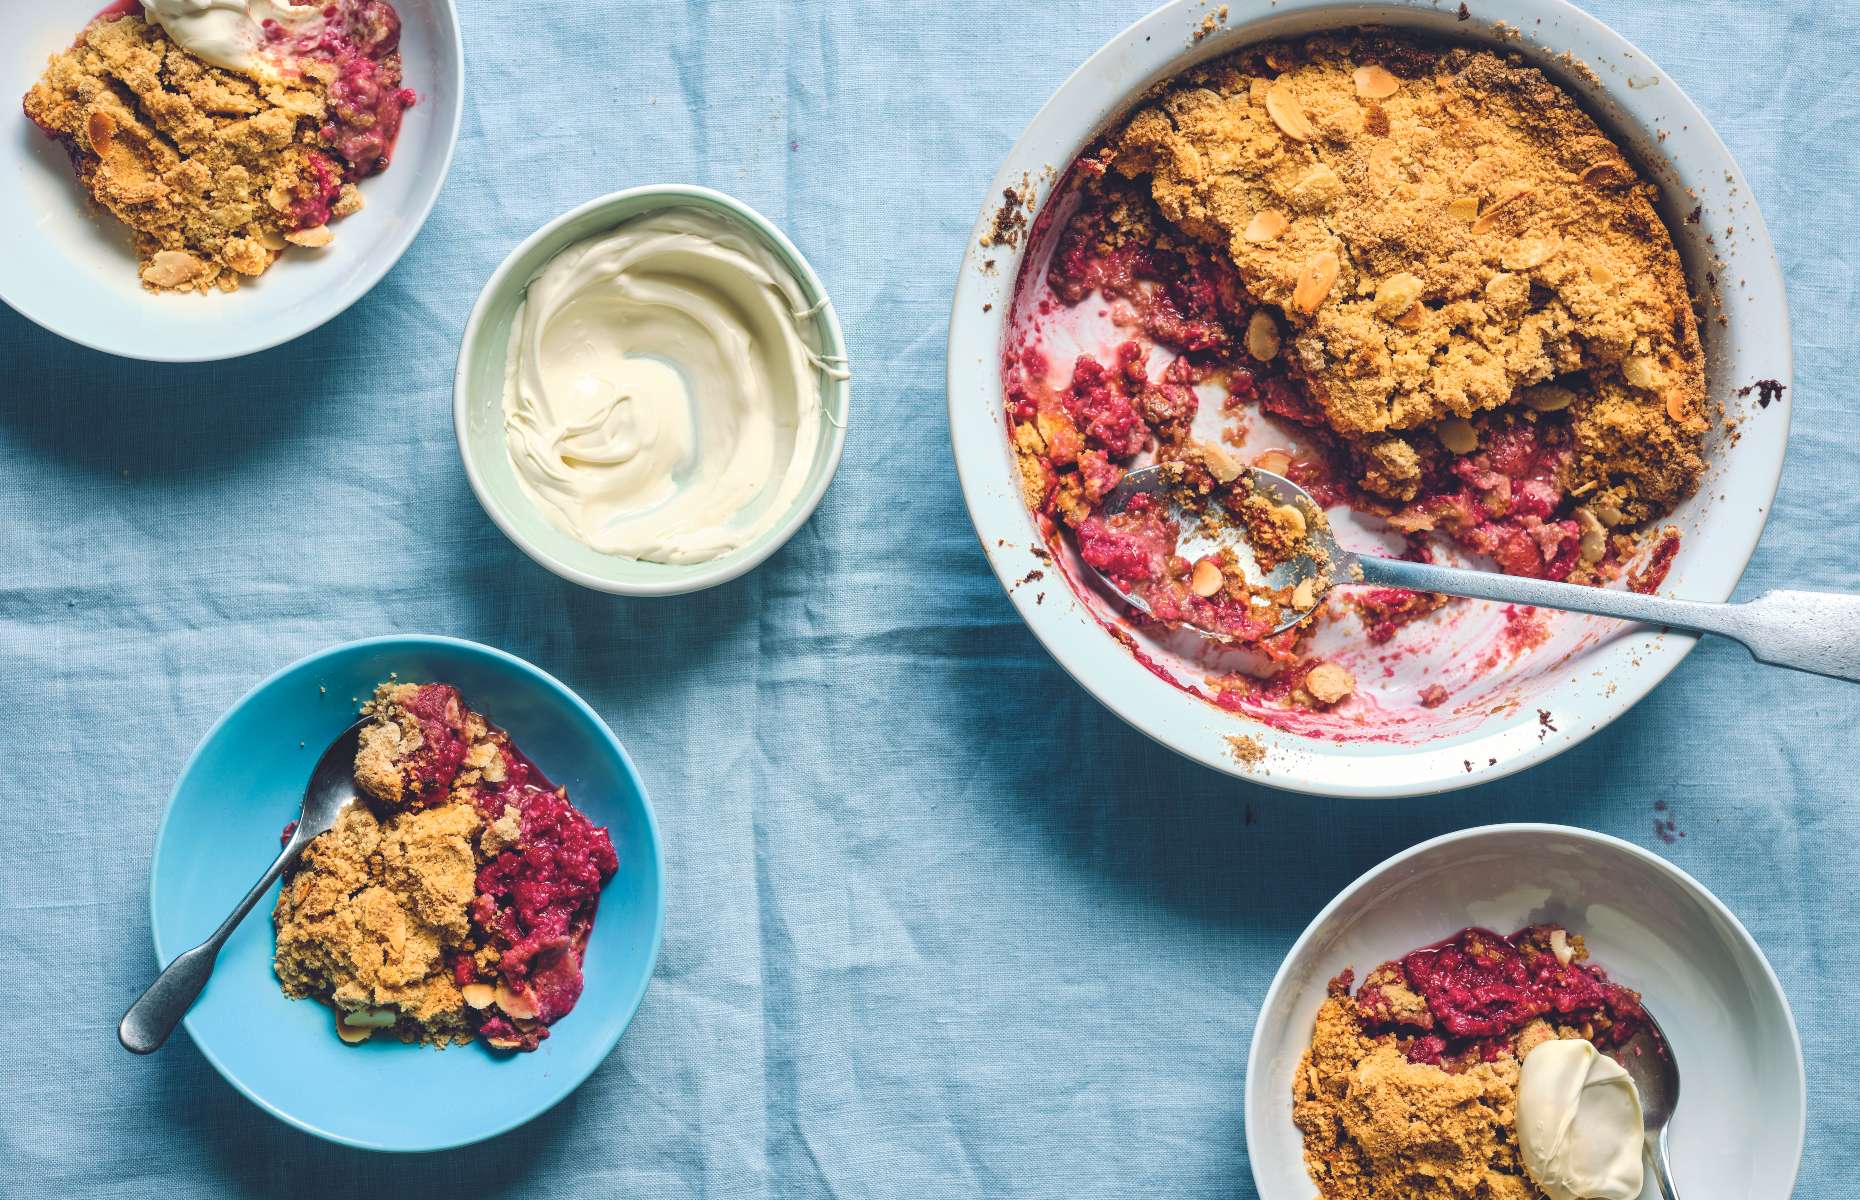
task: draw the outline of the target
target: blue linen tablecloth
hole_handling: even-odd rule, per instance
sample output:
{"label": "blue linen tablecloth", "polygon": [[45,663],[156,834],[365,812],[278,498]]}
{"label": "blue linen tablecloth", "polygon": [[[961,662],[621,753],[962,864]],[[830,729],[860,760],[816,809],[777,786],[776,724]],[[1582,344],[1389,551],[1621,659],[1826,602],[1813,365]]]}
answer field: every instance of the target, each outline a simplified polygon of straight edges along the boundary
{"label": "blue linen tablecloth", "polygon": [[[0,1194],[19,1196],[1253,1196],[1239,1107],[1250,1027],[1271,974],[1306,921],[1359,871],[1427,836],[1499,819],[1584,824],[1650,846],[1695,874],[1739,913],[1792,996],[1808,1057],[1811,1127],[1800,1195],[1860,1196],[1853,1012],[1860,932],[1851,898],[1860,842],[1853,757],[1860,689],[1755,667],[1736,646],[1706,645],[1625,720],[1551,764],[1487,789],[1416,803],[1343,803],[1278,795],[1186,763],[1129,729],[1067,679],[1019,622],[978,552],[948,455],[942,353],[951,282],[989,178],[1026,121],[1076,63],[1148,7],[1148,0],[881,4],[462,2],[471,84],[457,166],[429,226],[387,281],[340,320],[281,350],[218,366],[149,368],[77,349],[0,310],[0,675],[10,723],[0,775],[0,909],[8,1050],[0,1056]],[[273,668],[341,640],[394,631],[444,632],[509,648],[578,688],[627,741],[657,799],[671,884],[658,978],[619,1050],[570,1100],[516,1134],[434,1159],[389,1159],[322,1144],[266,1116],[223,1083],[184,1037],[148,1061],[119,1050],[112,1026],[152,971],[145,887],[155,824],[182,759],[226,706]],[[818,514],[787,549],[746,579],[689,600],[629,601],[581,591],[529,563],[485,519],[460,473],[449,414],[454,351],[475,292],[512,245],[553,214],[616,187],[672,179],[735,192],[785,226],[835,294],[855,357],[855,416],[843,470]],[[1751,177],[1790,279],[1798,359],[1794,442],[1780,500],[1741,593],[1781,584],[1860,589],[1856,401],[1860,204],[1860,7],[1807,1],[1593,0],[1590,7],[1652,54],[1700,103]],[[1664,800],[1683,840],[1656,837],[1654,802]]]}

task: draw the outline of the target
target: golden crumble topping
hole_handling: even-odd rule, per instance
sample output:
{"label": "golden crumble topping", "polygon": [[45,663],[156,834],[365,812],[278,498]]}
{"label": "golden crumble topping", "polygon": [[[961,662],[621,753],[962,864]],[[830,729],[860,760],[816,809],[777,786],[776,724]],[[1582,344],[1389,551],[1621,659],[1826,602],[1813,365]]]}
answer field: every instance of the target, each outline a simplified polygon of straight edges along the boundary
{"label": "golden crumble topping", "polygon": [[455,804],[380,818],[365,804],[355,804],[332,830],[312,842],[282,891],[274,914],[277,931],[275,968],[287,996],[322,998],[344,1018],[375,1023],[407,1041],[471,1041],[465,1001],[447,961],[450,954],[475,954],[468,908],[474,896],[477,863],[473,841],[482,823],[471,804]]}
{"label": "golden crumble topping", "polygon": [[[1367,1034],[1349,997],[1332,995],[1318,1012],[1312,1044],[1301,1062],[1294,1089],[1294,1120],[1304,1135],[1306,1167],[1325,1200],[1538,1200],[1516,1146],[1516,1096],[1522,1058],[1508,1055],[1455,1074],[1408,1060],[1393,1040]],[[1550,1031],[1542,1026],[1527,1032],[1533,1046]]]}
{"label": "golden crumble topping", "polygon": [[332,240],[322,215],[345,216],[362,207],[359,190],[341,181],[341,168],[317,146],[330,106],[323,82],[314,77],[263,82],[209,65],[172,42],[160,27],[130,15],[95,20],[69,50],[54,56],[23,102],[27,117],[65,144],[86,191],[132,231],[143,285],[152,291],[230,291],[268,269],[289,243],[314,248]]}
{"label": "golden crumble topping", "polygon": [[1230,256],[1250,294],[1283,311],[1286,326],[1269,330],[1335,430],[1358,441],[1372,461],[1362,486],[1397,501],[1413,497],[1422,472],[1414,438],[1431,436],[1456,454],[1477,446],[1474,415],[1512,405],[1538,412],[1568,410],[1577,445],[1568,484],[1597,494],[1629,524],[1664,512],[1696,486],[1708,421],[1702,349],[1680,259],[1653,205],[1655,191],[1576,103],[1538,70],[1492,51],[1432,46],[1396,36],[1362,34],[1265,45],[1203,67],[1164,86],[1109,144],[1103,156],[1122,176],[1145,182],[1163,219]]}

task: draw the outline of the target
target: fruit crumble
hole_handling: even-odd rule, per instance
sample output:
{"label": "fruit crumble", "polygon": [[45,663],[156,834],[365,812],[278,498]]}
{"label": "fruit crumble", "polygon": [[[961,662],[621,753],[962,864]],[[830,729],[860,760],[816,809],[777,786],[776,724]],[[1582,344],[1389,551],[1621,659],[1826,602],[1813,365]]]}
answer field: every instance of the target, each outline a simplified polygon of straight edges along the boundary
{"label": "fruit crumble", "polygon": [[1346,970],[1333,983],[1315,1021],[1312,1041],[1294,1078],[1294,1119],[1304,1138],[1306,1165],[1324,1200],[1535,1200],[1538,1194],[1519,1152],[1517,1124],[1518,1089],[1524,1059],[1541,1044],[1557,1039],[1585,1039],[1603,1052],[1617,1048],[1647,1027],[1639,995],[1611,981],[1589,958],[1583,939],[1556,925],[1538,925],[1507,937],[1474,928],[1375,968],[1352,997],[1353,972]]}
{"label": "fruit crumble", "polygon": [[400,24],[395,8],[381,0],[335,0],[321,6],[291,6],[305,15],[254,27],[259,41],[249,70],[236,71],[211,64],[182,46],[134,2],[113,4],[81,32],[71,48],[53,57],[24,100],[25,115],[65,147],[85,192],[131,230],[143,286],[154,292],[229,292],[266,271],[291,246],[318,248],[331,243],[330,222],[362,209],[361,179],[387,169],[403,115],[416,96],[401,85]]}
{"label": "fruit crumble", "polygon": [[355,768],[357,782],[370,802],[354,804],[334,829],[314,840],[286,882],[276,907],[276,970],[287,995],[314,996],[335,1010],[338,1035],[358,1043],[382,1029],[404,1040],[443,1044],[480,1039],[498,1050],[533,1051],[581,995],[583,959],[604,883],[618,871],[616,851],[606,830],[594,826],[499,729],[470,709],[450,685],[387,682],[370,699]]}
{"label": "fruit crumble", "polygon": [[[1514,575],[1653,590],[1662,584],[1678,535],[1659,524],[1699,484],[1708,407],[1698,326],[1679,256],[1654,207],[1657,192],[1567,93],[1513,55],[1367,32],[1257,45],[1158,86],[1129,119],[1085,152],[1047,208],[1054,222],[1050,257],[1031,255],[1003,378],[1023,497],[1051,538],[1071,533],[1083,563],[1106,575],[1191,579],[1198,565],[1171,557],[1168,540],[1142,522],[1107,519],[1102,503],[1131,467],[1159,460],[1231,507],[1244,499],[1246,464],[1287,476],[1328,506],[1348,508],[1395,541],[1395,552],[1426,561],[1447,549]],[[1377,645],[1446,602],[1382,588],[1318,612],[1303,628],[1258,638],[1272,680],[1235,676],[1215,691],[1253,697],[1310,693],[1278,677],[1309,670],[1308,638],[1316,621],[1355,612]],[[1251,627],[1190,605],[1154,617],[1231,636]],[[1091,332],[1051,336],[1064,320]]]}

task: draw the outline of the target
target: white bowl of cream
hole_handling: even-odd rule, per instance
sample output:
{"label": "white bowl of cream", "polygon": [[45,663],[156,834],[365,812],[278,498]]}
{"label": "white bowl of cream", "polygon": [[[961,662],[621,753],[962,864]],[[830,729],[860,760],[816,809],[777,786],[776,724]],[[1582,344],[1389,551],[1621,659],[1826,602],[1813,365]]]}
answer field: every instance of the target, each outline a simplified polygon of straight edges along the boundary
{"label": "white bowl of cream", "polygon": [[488,514],[519,547],[545,567],[584,586],[624,594],[669,596],[714,586],[748,571],[775,552],[810,516],[830,483],[843,449],[850,391],[843,336],[823,286],[800,252],[767,220],[736,200],[706,188],[665,186],[633,189],[595,200],[549,223],[515,250],[486,285],[466,329],[455,388],[455,420],[467,476]]}

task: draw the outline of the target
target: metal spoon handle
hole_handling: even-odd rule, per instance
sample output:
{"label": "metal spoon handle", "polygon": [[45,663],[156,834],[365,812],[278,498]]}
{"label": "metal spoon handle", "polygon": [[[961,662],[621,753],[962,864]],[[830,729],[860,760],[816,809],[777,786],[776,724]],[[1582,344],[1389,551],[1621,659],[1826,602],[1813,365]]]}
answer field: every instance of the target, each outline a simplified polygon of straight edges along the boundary
{"label": "metal spoon handle", "polygon": [[125,1013],[119,1026],[119,1039],[126,1049],[138,1054],[150,1054],[163,1045],[199,995],[213,971],[217,956],[227,939],[302,850],[304,839],[294,836],[266,872],[206,941],[176,957]]}
{"label": "metal spoon handle", "polygon": [[1646,1141],[1646,1159],[1651,1167],[1663,1200],[1679,1200],[1678,1190],[1672,1180],[1668,1161],[1667,1130],[1663,1127],[1656,1137],[1649,1137]]}
{"label": "metal spoon handle", "polygon": [[1758,661],[1860,683],[1860,595],[1773,590],[1743,604],[1713,604],[1384,558],[1364,556],[1356,559],[1364,583],[1578,612],[1727,637],[1744,644]]}

